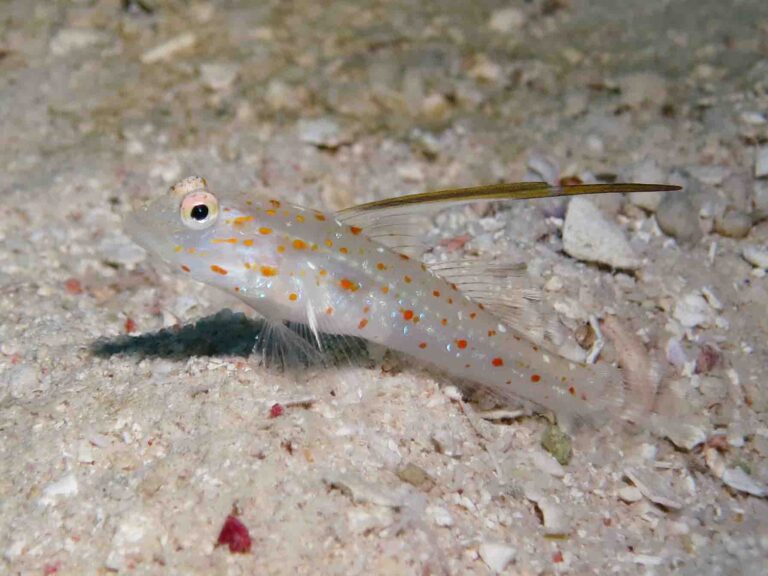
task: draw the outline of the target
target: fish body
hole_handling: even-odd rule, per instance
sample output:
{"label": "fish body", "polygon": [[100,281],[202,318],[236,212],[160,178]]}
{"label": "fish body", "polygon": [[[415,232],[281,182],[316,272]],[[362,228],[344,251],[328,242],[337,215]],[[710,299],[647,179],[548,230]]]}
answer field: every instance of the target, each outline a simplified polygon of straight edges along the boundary
{"label": "fish body", "polygon": [[[623,396],[621,377],[616,370],[576,364],[543,349],[510,323],[503,321],[485,305],[468,296],[458,285],[418,260],[394,250],[369,235],[364,227],[351,225],[338,216],[275,200],[260,200],[246,193],[212,194],[203,178],[191,177],[174,186],[168,195],[138,210],[127,221],[129,233],[148,251],[156,254],[181,273],[234,294],[269,320],[305,323],[313,332],[361,337],[423,360],[458,378],[475,382],[499,396],[526,400],[571,417],[594,419],[620,406]],[[482,278],[468,278],[468,284],[482,282]]]}

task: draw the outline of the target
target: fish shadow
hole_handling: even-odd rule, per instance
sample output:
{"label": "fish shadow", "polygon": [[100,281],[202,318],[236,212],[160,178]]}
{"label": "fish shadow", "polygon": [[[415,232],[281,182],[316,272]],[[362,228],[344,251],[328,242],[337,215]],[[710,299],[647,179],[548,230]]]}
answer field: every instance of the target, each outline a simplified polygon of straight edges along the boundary
{"label": "fish shadow", "polygon": [[331,366],[350,365],[358,366],[369,365],[371,361],[366,341],[360,338],[320,333],[319,343],[308,327],[302,324],[288,323],[277,326],[263,319],[250,318],[244,314],[227,309],[180,327],[165,328],[155,332],[137,335],[125,335],[113,338],[101,338],[91,344],[90,351],[95,357],[106,358],[118,355],[125,355],[143,358],[160,358],[183,360],[196,356],[205,357],[238,357],[247,358],[253,355],[260,356],[262,363],[271,367],[283,368],[304,367],[319,365]]}

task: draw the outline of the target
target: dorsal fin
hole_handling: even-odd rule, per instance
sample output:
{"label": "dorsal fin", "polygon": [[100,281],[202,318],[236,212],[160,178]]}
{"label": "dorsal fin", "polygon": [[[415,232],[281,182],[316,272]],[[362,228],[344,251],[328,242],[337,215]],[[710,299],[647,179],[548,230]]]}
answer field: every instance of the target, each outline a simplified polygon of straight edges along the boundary
{"label": "dorsal fin", "polygon": [[430,229],[431,212],[472,202],[518,200],[578,195],[681,190],[678,186],[655,184],[621,183],[615,184],[582,184],[563,186],[551,186],[543,182],[498,183],[485,186],[440,190],[384,199],[349,207],[336,213],[336,219],[347,224],[363,228],[369,237],[398,252],[418,258],[431,247],[425,242],[424,231]]}

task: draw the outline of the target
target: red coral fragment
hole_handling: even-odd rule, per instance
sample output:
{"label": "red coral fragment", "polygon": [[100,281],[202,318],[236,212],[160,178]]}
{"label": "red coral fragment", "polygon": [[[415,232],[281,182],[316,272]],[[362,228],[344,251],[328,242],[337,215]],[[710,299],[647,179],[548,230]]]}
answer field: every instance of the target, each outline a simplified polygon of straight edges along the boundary
{"label": "red coral fragment", "polygon": [[721,359],[719,350],[714,346],[710,344],[704,344],[701,348],[698,356],[696,360],[695,369],[695,374],[705,374],[712,370],[719,364]]}
{"label": "red coral fragment", "polygon": [[555,563],[561,563],[565,560],[561,551],[556,551],[553,555],[551,560]]}
{"label": "red coral fragment", "polygon": [[276,403],[271,406],[270,411],[270,418],[276,418],[283,415],[285,411],[284,407],[280,404]]}
{"label": "red coral fragment", "polygon": [[235,553],[246,553],[250,551],[252,542],[248,529],[239,519],[232,515],[228,515],[218,536],[217,545],[228,545],[230,552]]}
{"label": "red coral fragment", "polygon": [[66,290],[69,294],[76,295],[82,294],[83,290],[81,282],[75,278],[70,278],[64,282],[64,286]]}
{"label": "red coral fragment", "polygon": [[130,318],[126,318],[124,326],[126,333],[132,333],[136,331],[137,327],[136,323],[134,320]]}

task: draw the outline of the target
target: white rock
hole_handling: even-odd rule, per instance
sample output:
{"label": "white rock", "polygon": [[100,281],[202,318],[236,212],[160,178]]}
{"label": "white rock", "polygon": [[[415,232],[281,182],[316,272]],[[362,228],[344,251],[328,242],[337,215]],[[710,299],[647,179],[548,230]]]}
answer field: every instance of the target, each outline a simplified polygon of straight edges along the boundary
{"label": "white rock", "polygon": [[756,126],[765,124],[767,122],[766,117],[763,113],[752,111],[743,111],[739,117],[741,122],[748,125]]}
{"label": "white rock", "polygon": [[424,180],[424,174],[421,165],[414,163],[408,163],[397,167],[397,175],[405,181],[414,182],[420,182]]}
{"label": "white rock", "polygon": [[768,177],[768,146],[762,146],[757,148],[755,158],[755,178],[763,178]]}
{"label": "white rock", "polygon": [[130,268],[142,261],[146,259],[146,253],[138,245],[121,235],[109,235],[102,239],[98,245],[97,249],[107,261],[121,264]]}
{"label": "white rock", "polygon": [[87,463],[89,464],[95,461],[93,446],[90,442],[83,440],[78,445],[77,458],[79,463]]}
{"label": "white rock", "polygon": [[299,139],[303,142],[320,147],[335,148],[343,143],[340,126],[333,120],[329,118],[317,118],[313,119],[303,119],[299,121],[297,127]]}
{"label": "white rock", "polygon": [[159,551],[158,525],[154,519],[144,514],[139,509],[128,513],[121,519],[113,536],[110,550],[105,562],[106,569],[117,571],[127,570],[132,560],[136,561],[137,557],[150,557]]}
{"label": "white rock", "polygon": [[350,497],[354,502],[361,503],[368,503],[395,508],[399,507],[402,503],[391,490],[381,485],[370,483],[353,473],[341,475],[330,475],[323,478],[323,480],[328,486],[339,490]]}
{"label": "white rock", "polygon": [[504,33],[508,33],[520,28],[524,25],[526,20],[525,15],[521,10],[512,7],[497,10],[493,12],[489,21],[489,28],[495,32]]}
{"label": "white rock", "polygon": [[661,436],[668,438],[677,447],[684,450],[689,451],[693,449],[706,441],[707,437],[706,431],[701,427],[683,422],[673,421],[669,418],[662,416],[655,418],[654,414],[650,419],[655,422],[654,427],[655,431]]}
{"label": "white rock", "polygon": [[478,551],[481,558],[494,573],[500,573],[514,560],[516,553],[516,549],[510,546],[500,543],[486,542],[481,544]]}
{"label": "white rock", "polygon": [[448,511],[444,508],[437,506],[431,506],[427,508],[427,513],[432,517],[434,521],[437,526],[445,527],[449,527],[454,525],[454,521],[452,517]]}
{"label": "white rock", "polygon": [[544,288],[545,290],[551,292],[556,292],[561,290],[564,286],[563,280],[558,276],[553,276],[545,283]]}
{"label": "white rock", "polygon": [[12,541],[12,542],[5,550],[3,554],[4,559],[9,562],[13,562],[16,558],[22,554],[27,543],[24,539],[19,538]]}
{"label": "white rock", "polygon": [[392,512],[390,509],[382,507],[373,507],[369,509],[355,508],[350,509],[347,513],[347,525],[351,531],[358,534],[369,533],[374,530],[379,530],[390,526],[394,520]]}
{"label": "white rock", "polygon": [[618,491],[618,495],[621,500],[628,503],[633,503],[638,501],[642,499],[642,494],[638,488],[634,486],[624,486]]}
{"label": "white rock", "polygon": [[49,505],[55,502],[57,497],[66,497],[76,495],[78,492],[78,483],[75,474],[71,473],[64,476],[55,482],[49,485],[43,490],[43,494],[40,499],[40,504]]}
{"label": "white rock", "polygon": [[635,270],[640,267],[641,261],[624,236],[620,228],[613,222],[608,220],[598,208],[589,200],[585,198],[575,197],[570,201],[563,229],[563,243],[565,252],[571,256],[580,260],[605,264],[615,268]]}
{"label": "white rock", "polygon": [[722,480],[725,484],[734,489],[743,492],[759,497],[763,497],[768,496],[768,487],[761,484],[756,481],[739,467],[735,468],[729,468],[725,470],[722,476]]}
{"label": "white rock", "polygon": [[592,134],[587,136],[584,142],[588,151],[594,155],[600,155],[604,152],[605,146],[603,140],[597,135]]}
{"label": "white rock", "polygon": [[682,505],[672,492],[665,479],[659,475],[648,470],[641,470],[637,468],[625,468],[624,473],[633,483],[646,498],[655,503],[668,508],[675,509],[681,509]]}
{"label": "white rock", "polygon": [[757,245],[746,245],[742,251],[742,255],[747,262],[758,268],[764,269],[768,269],[768,248]]}
{"label": "white rock", "polygon": [[229,89],[235,82],[239,74],[239,65],[228,63],[209,63],[200,65],[200,71],[201,79],[204,85],[214,91],[223,91]]}
{"label": "white rock", "polygon": [[676,302],[673,312],[673,317],[681,323],[685,328],[692,328],[698,326],[710,326],[714,321],[714,312],[704,297],[699,292],[692,292],[685,295]]}
{"label": "white rock", "polygon": [[179,52],[193,47],[197,40],[196,36],[191,32],[187,32],[179,35],[145,52],[140,59],[143,64],[152,64],[167,60],[169,60]]}
{"label": "white rock", "polygon": [[[653,183],[662,183],[666,181],[667,175],[656,161],[647,157],[646,159],[628,169],[624,175],[626,181],[630,182]],[[655,212],[661,202],[664,194],[660,192],[636,192],[628,194],[628,198],[631,203],[650,212]]]}
{"label": "white rock", "polygon": [[468,71],[469,76],[479,81],[491,83],[498,81],[500,79],[502,70],[499,64],[492,61],[485,55],[481,55],[477,59],[474,65]]}
{"label": "white rock", "polygon": [[105,37],[103,34],[93,30],[71,28],[73,29],[62,29],[53,37],[50,43],[50,51],[55,56],[64,56],[76,50],[80,50],[94,46],[103,41]]}
{"label": "white rock", "polygon": [[533,464],[540,470],[554,477],[561,478],[565,475],[565,471],[562,465],[553,457],[549,454],[541,450],[535,450],[530,455]]}

